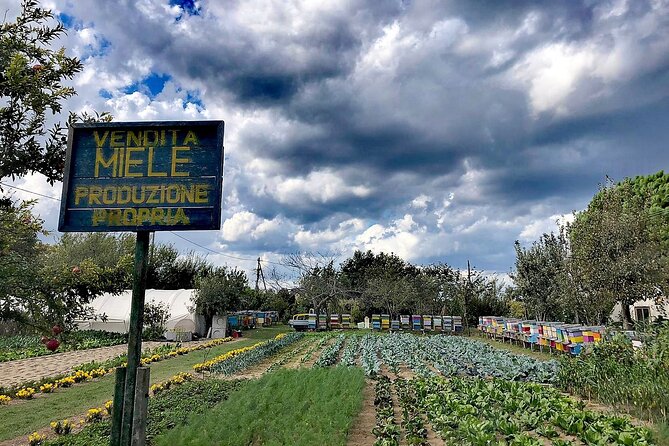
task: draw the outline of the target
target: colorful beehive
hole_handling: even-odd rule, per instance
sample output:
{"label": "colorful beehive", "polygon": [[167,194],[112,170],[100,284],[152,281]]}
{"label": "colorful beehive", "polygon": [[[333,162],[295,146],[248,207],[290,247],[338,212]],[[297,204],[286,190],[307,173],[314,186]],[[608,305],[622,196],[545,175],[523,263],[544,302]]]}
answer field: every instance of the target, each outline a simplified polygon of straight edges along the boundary
{"label": "colorful beehive", "polygon": [[391,330],[399,330],[400,328],[400,321],[398,320],[391,320],[391,322],[390,326]]}
{"label": "colorful beehive", "polygon": [[256,312],[255,314],[256,322],[258,326],[264,326],[265,324],[265,313],[263,312]]}
{"label": "colorful beehive", "polygon": [[570,344],[583,344],[584,340],[583,333],[584,327],[580,326],[576,326],[578,327],[567,328],[567,339]]}
{"label": "colorful beehive", "polygon": [[331,314],[330,317],[330,327],[333,329],[337,329],[341,328],[341,322],[340,315],[338,314]]}
{"label": "colorful beehive", "polygon": [[327,329],[327,315],[325,314],[320,314],[318,318],[318,329],[323,330]]}
{"label": "colorful beehive", "polygon": [[315,330],[317,327],[317,318],[316,314],[309,314],[308,319],[308,328],[312,330]]}
{"label": "colorful beehive", "polygon": [[433,329],[432,324],[432,316],[430,315],[424,315],[422,316],[423,320],[423,329],[426,330],[430,331]]}
{"label": "colorful beehive", "polygon": [[443,327],[443,320],[441,316],[434,316],[433,319],[433,327],[435,331],[442,331]]}
{"label": "colorful beehive", "polygon": [[232,314],[227,316],[227,320],[228,328],[233,329],[237,329],[241,328],[241,325],[239,316],[237,315]]}
{"label": "colorful beehive", "polygon": [[422,319],[420,315],[413,315],[411,316],[412,328],[414,330],[422,330]]}
{"label": "colorful beehive", "polygon": [[384,330],[388,330],[390,327],[390,315],[388,314],[382,314],[381,317],[381,328]]}
{"label": "colorful beehive", "polygon": [[342,328],[347,329],[351,328],[352,324],[352,319],[350,314],[342,314],[341,320],[341,324]]}
{"label": "colorful beehive", "polygon": [[462,332],[463,331],[462,318],[461,316],[453,316],[452,319],[452,328],[453,332],[458,333]]}
{"label": "colorful beehive", "polygon": [[272,324],[275,324],[279,322],[279,315],[278,311],[266,311],[266,319],[270,319]]}
{"label": "colorful beehive", "polygon": [[443,316],[442,319],[443,332],[445,332],[449,333],[453,331],[453,320],[451,316]]}
{"label": "colorful beehive", "polygon": [[409,315],[400,315],[400,324],[402,329],[407,329],[407,330],[411,328],[410,317]]}
{"label": "colorful beehive", "polygon": [[539,329],[538,322],[534,320],[526,320],[521,323],[520,327],[524,341],[534,344],[538,343],[539,333]]}
{"label": "colorful beehive", "polygon": [[381,315],[379,314],[372,314],[372,329],[375,330],[381,330]]}

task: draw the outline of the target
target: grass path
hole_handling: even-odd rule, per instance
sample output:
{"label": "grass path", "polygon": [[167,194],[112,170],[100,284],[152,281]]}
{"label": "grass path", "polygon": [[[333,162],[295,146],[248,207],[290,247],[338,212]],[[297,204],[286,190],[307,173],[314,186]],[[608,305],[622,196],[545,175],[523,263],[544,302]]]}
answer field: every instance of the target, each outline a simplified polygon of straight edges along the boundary
{"label": "grass path", "polygon": [[[28,434],[49,425],[50,421],[80,415],[90,408],[103,405],[105,401],[112,399],[114,387],[114,374],[110,374],[97,380],[74,386],[68,389],[63,389],[51,394],[41,396],[32,401],[27,401],[6,406],[0,406],[0,442]],[[268,328],[245,332],[246,337],[239,340],[227,343],[205,350],[200,350],[150,365],[151,384],[165,380],[179,372],[191,372],[193,365],[234,349],[251,345],[261,340],[270,339],[279,333],[289,330],[284,326]]]}

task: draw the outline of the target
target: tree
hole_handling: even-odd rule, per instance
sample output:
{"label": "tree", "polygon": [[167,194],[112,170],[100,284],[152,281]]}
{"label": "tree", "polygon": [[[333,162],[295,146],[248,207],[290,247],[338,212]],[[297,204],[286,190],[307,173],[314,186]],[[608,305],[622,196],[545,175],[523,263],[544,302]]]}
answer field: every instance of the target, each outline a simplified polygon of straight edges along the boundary
{"label": "tree", "polygon": [[48,246],[46,250],[45,264],[53,269],[74,268],[88,260],[107,275],[111,275],[119,282],[116,288],[129,289],[132,285],[134,246],[134,238],[131,234],[116,235],[108,233],[65,233],[56,244]]}
{"label": "tree", "polygon": [[629,327],[632,318],[628,306],[641,299],[656,297],[667,293],[668,274],[667,253],[663,248],[663,216],[651,211],[648,205],[650,197],[641,195],[634,189],[632,182],[623,182],[617,185],[603,186],[585,210],[578,214],[568,230],[572,251],[573,270],[584,294],[592,300],[612,307],[617,302],[622,305],[624,327]]}
{"label": "tree", "polygon": [[348,291],[342,279],[342,274],[334,265],[335,255],[303,253],[296,253],[285,256],[282,260],[282,264],[296,273],[296,285],[293,289],[299,300],[305,300],[317,315],[324,311],[329,315],[331,305],[338,299],[346,296]]}
{"label": "tree", "polygon": [[206,276],[197,278],[196,281],[196,289],[194,294],[193,305],[196,311],[205,317],[206,330],[208,331],[212,324],[212,319],[214,315],[227,313],[238,309],[246,293],[250,292],[246,275],[243,271],[235,269],[230,270],[224,267],[218,267]]}
{"label": "tree", "polygon": [[517,240],[515,244],[516,257],[515,266],[515,272],[510,275],[515,284],[518,297],[524,304],[528,313],[537,320],[558,320],[564,315],[563,306],[563,299],[567,282],[568,242],[563,233],[556,235],[552,233],[544,234],[528,248],[523,248]]}
{"label": "tree", "polygon": [[149,261],[147,287],[157,289],[191,289],[196,287],[198,277],[205,277],[212,272],[214,268],[213,265],[204,258],[190,252],[185,255],[181,256],[178,250],[171,245],[167,245],[159,244],[152,250]]}
{"label": "tree", "polygon": [[48,234],[43,229],[41,220],[34,217],[31,212],[33,202],[12,202],[6,199],[0,201],[0,300],[0,320],[14,320],[25,326],[31,326],[35,330],[45,330],[57,323],[71,329],[76,319],[92,317],[92,310],[89,305],[92,300],[104,292],[120,292],[123,288],[123,280],[127,267],[121,264],[114,268],[100,267],[87,258],[72,264],[66,259],[53,254],[60,248],[46,246],[37,238],[41,234]]}
{"label": "tree", "polygon": [[52,42],[66,32],[61,23],[54,23],[51,11],[39,8],[36,0],[23,0],[20,13],[15,22],[1,24],[0,29],[0,94],[3,105],[0,109],[0,177],[20,177],[32,172],[43,173],[51,183],[62,178],[66,138],[63,125],[58,122],[47,129],[47,113],[56,114],[61,112],[62,106],[61,102],[75,94],[74,88],[62,86],[62,81],[70,79],[83,68],[81,62],[75,58],[65,56],[64,48],[57,50],[51,48]]}
{"label": "tree", "polygon": [[144,307],[143,318],[143,332],[142,337],[145,339],[156,339],[158,340],[162,338],[165,332],[165,326],[170,316],[170,311],[167,304],[160,302],[156,303],[152,302],[147,302]]}
{"label": "tree", "polygon": [[38,236],[45,233],[42,226],[43,222],[32,215],[31,210],[35,202],[22,202],[14,203],[8,199],[0,200],[0,320],[23,320],[26,312],[22,305],[23,299],[33,295],[37,290],[37,270],[35,262],[41,255],[44,247],[39,240]]}

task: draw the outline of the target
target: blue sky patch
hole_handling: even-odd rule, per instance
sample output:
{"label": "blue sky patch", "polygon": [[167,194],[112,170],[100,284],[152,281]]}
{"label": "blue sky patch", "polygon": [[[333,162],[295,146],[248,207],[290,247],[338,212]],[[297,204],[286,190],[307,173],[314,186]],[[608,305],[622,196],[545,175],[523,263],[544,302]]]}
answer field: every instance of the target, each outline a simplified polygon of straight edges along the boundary
{"label": "blue sky patch", "polygon": [[62,13],[58,14],[58,19],[63,25],[66,29],[71,29],[76,27],[81,22],[77,22],[75,17],[61,12]]}
{"label": "blue sky patch", "polygon": [[166,83],[172,79],[169,75],[165,74],[151,73],[150,75],[142,80],[129,85],[123,89],[123,93],[130,94],[139,91],[147,95],[152,99],[162,92]]}
{"label": "blue sky patch", "polygon": [[100,89],[98,93],[100,97],[107,99],[111,99],[113,95],[112,94],[111,92],[105,89]]}
{"label": "blue sky patch", "polygon": [[184,101],[184,106],[189,103],[193,103],[197,106],[198,110],[201,110],[205,108],[198,91],[187,91],[187,93],[186,97]]}
{"label": "blue sky patch", "polygon": [[[200,15],[200,8],[198,4],[197,4],[195,0],[170,0],[170,6],[179,6],[186,14],[191,15]],[[176,20],[179,21],[183,16],[179,16]]]}

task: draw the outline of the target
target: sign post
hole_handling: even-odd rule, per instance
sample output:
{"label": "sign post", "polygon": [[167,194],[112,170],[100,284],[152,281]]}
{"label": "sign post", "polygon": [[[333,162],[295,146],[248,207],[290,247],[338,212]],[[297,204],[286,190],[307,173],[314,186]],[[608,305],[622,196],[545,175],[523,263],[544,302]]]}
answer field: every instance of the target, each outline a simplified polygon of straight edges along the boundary
{"label": "sign post", "polygon": [[[76,124],[70,128],[59,223],[59,232],[103,232],[132,231],[137,233],[135,255],[127,362],[126,370],[117,370],[110,442],[111,446],[142,446],[145,442],[146,401],[136,404],[137,395],[149,390],[138,389],[138,370],[140,365],[144,306],[148,264],[149,240],[152,231],[170,231],[220,228],[223,157],[223,137],[224,123],[220,121],[194,121],[190,122],[131,122]],[[141,375],[140,386],[148,386],[148,369]]]}

